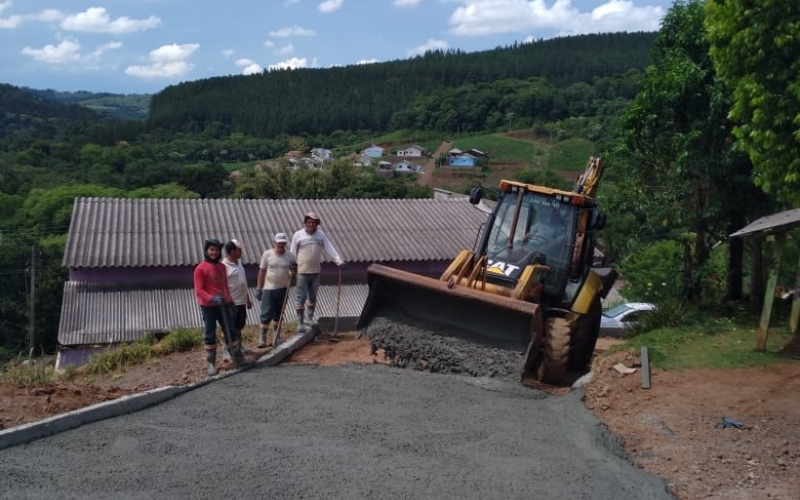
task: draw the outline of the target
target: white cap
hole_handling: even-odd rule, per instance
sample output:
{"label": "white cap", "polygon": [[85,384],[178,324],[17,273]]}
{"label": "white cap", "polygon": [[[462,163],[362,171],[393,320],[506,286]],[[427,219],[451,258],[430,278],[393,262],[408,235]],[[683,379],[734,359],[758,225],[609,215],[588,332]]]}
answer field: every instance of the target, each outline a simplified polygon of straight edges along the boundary
{"label": "white cap", "polygon": [[289,240],[286,234],[287,233],[280,232],[282,233],[277,233],[275,236],[275,242],[278,243],[287,243]]}

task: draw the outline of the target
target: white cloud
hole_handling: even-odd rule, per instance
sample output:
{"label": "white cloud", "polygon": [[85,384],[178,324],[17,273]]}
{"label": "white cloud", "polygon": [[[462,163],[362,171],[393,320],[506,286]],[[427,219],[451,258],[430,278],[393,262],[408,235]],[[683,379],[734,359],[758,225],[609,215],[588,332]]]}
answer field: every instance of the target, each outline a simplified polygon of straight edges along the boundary
{"label": "white cloud", "polygon": [[275,46],[275,44],[274,42],[270,40],[266,40],[264,43],[264,46],[268,48],[271,48]]}
{"label": "white cloud", "polygon": [[[55,9],[45,9],[38,13],[34,14],[18,15],[14,14],[4,18],[0,16],[0,28],[14,29],[21,25],[23,22],[30,21],[55,22],[63,19],[65,15],[61,12]],[[9,0],[9,1],[0,2],[0,15],[12,6],[13,2]]]}
{"label": "white cloud", "polygon": [[236,66],[242,67],[241,74],[246,75],[257,74],[263,72],[263,67],[256,62],[248,58],[241,58],[234,62]]}
{"label": "white cloud", "polygon": [[449,22],[453,34],[465,36],[476,36],[500,33],[529,33],[538,29],[554,29],[563,34],[574,34],[625,31],[657,31],[665,12],[661,7],[655,6],[636,7],[630,0],[611,0],[589,12],[581,12],[578,8],[573,6],[571,0],[557,0],[550,5],[544,0],[461,0],[462,5],[451,14]]}
{"label": "white cloud", "polygon": [[428,51],[437,50],[443,50],[448,48],[448,43],[443,40],[429,39],[426,43],[417,47],[408,50],[407,53],[409,56],[416,55],[422,55]]}
{"label": "white cloud", "polygon": [[161,22],[160,18],[153,16],[140,20],[131,19],[127,17],[122,17],[111,20],[104,7],[90,7],[86,11],[73,15],[67,16],[61,23],[62,29],[83,32],[108,33],[121,34],[147,30],[158,26]]}
{"label": "white cloud", "polygon": [[35,49],[27,46],[23,48],[21,52],[26,55],[30,56],[39,61],[50,63],[59,63],[79,61],[81,57],[80,52],[81,47],[79,42],[74,39],[68,38],[63,40],[57,45],[48,44],[41,49]]}
{"label": "white cloud", "polygon": [[398,7],[410,7],[415,6],[421,3],[423,1],[421,0],[394,0],[392,4]]}
{"label": "white cloud", "polygon": [[278,50],[278,54],[283,55],[287,55],[293,53],[295,49],[294,45],[290,43],[283,47],[282,47]]}
{"label": "white cloud", "polygon": [[286,7],[299,3],[300,0],[286,0],[283,5]]}
{"label": "white cloud", "polygon": [[282,28],[276,31],[271,31],[267,36],[278,38],[284,38],[294,36],[316,36],[315,30],[303,28],[296,25],[295,26],[287,27]]}
{"label": "white cloud", "polygon": [[228,58],[232,57],[235,53],[235,50],[233,49],[226,49],[222,51],[222,53],[223,57]]}
{"label": "white cloud", "polygon": [[356,62],[356,65],[362,65],[378,63],[379,61],[378,59],[372,58],[370,59],[363,59]]}
{"label": "white cloud", "polygon": [[201,46],[196,44],[175,44],[165,45],[153,50],[149,54],[150,65],[129,66],[125,69],[125,73],[129,75],[145,78],[169,78],[183,76],[193,69],[195,66],[186,60]]}
{"label": "white cloud", "polygon": [[325,0],[319,4],[318,8],[320,12],[327,13],[335,11],[341,8],[343,4],[343,0]]}
{"label": "white cloud", "polygon": [[304,68],[308,66],[307,59],[305,58],[298,58],[294,57],[275,64],[268,67],[269,70],[288,69],[293,69]]}

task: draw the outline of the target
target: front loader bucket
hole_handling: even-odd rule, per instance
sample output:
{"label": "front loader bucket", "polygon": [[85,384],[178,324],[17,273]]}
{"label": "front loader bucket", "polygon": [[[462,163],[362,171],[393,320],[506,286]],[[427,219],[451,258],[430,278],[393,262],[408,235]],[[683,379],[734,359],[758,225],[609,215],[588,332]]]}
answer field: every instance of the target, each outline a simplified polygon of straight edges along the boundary
{"label": "front loader bucket", "polygon": [[[414,338],[410,341],[393,341],[392,346],[382,345],[388,356],[395,356],[430,369],[429,362],[444,364],[454,357],[486,357],[495,361],[500,354],[496,351],[469,350],[467,356],[461,347],[435,345],[429,353],[420,344],[426,340],[417,333],[423,331],[433,337],[451,337],[479,347],[512,352],[518,361],[516,377],[531,372],[541,345],[543,326],[539,305],[471,288],[457,285],[450,286],[448,282],[374,264],[368,268],[369,294],[357,324],[359,335],[365,335],[371,339],[375,350],[376,332],[385,327],[386,321],[390,321],[392,330]],[[485,360],[473,359],[464,361],[471,366],[479,365]],[[432,371],[446,371],[441,367]],[[496,368],[486,368],[491,373]]]}

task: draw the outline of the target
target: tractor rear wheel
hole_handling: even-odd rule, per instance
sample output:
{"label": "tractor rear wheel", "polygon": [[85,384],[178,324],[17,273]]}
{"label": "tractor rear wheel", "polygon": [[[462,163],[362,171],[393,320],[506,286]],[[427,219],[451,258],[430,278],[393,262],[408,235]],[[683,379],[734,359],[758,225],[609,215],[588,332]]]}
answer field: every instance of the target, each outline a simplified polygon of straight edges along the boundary
{"label": "tractor rear wheel", "polygon": [[543,351],[542,361],[539,367],[538,376],[540,381],[548,383],[557,384],[561,382],[566,371],[569,357],[571,332],[569,322],[563,318],[553,317],[546,320],[546,328],[545,343]]}
{"label": "tractor rear wheel", "polygon": [[597,341],[599,333],[602,310],[601,300],[599,294],[592,303],[588,312],[577,320],[574,330],[571,337],[570,344],[568,367],[569,371],[583,371],[591,361]]}

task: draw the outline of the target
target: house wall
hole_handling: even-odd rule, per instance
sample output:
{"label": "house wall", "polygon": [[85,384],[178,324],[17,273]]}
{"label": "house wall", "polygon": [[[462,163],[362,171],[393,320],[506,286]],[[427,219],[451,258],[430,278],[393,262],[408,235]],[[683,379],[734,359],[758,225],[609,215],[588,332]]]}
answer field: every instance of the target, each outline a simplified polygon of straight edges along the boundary
{"label": "house wall", "polygon": [[450,166],[455,167],[474,167],[476,164],[476,159],[467,157],[452,157],[454,158],[449,158],[448,162]]}

